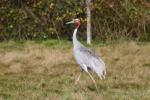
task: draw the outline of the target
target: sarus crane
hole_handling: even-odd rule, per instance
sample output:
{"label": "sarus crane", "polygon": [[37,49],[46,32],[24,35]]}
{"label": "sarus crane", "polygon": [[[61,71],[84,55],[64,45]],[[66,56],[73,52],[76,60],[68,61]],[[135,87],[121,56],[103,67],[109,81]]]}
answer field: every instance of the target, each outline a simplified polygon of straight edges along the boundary
{"label": "sarus crane", "polygon": [[[77,63],[80,65],[81,71],[82,73],[83,71],[87,72],[90,77],[94,83],[97,90],[96,80],[95,82],[95,80],[89,72],[90,71],[94,72],[98,75],[100,79],[104,79],[106,74],[106,71],[105,64],[101,58],[96,54],[94,52],[87,48],[77,40],[76,33],[77,35],[77,31],[80,25],[80,20],[78,19],[73,19],[72,21],[65,23],[68,24],[74,23],[75,27],[76,27],[73,33],[72,39],[73,41],[73,51],[74,57]],[[75,82],[76,85],[79,80],[81,75],[81,74],[81,72]]]}

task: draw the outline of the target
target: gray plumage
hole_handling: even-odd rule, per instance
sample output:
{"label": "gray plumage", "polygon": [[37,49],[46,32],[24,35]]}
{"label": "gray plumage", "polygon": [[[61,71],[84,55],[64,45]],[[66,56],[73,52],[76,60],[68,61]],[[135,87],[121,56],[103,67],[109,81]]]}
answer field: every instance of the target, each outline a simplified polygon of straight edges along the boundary
{"label": "gray plumage", "polygon": [[77,62],[80,66],[82,70],[88,72],[90,70],[96,73],[101,79],[105,78],[106,71],[105,66],[105,64],[100,57],[93,52],[89,49],[84,46],[77,40],[76,36],[78,28],[77,27],[74,31],[72,39],[73,39],[73,43],[74,47],[73,50],[74,56]]}

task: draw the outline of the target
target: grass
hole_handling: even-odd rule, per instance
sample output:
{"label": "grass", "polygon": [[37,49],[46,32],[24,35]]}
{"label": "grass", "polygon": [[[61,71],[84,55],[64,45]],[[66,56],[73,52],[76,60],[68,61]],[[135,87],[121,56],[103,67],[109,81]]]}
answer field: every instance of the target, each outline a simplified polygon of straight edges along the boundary
{"label": "grass", "polygon": [[105,62],[107,66],[107,75],[105,80],[100,80],[97,75],[93,74],[98,86],[98,94],[96,91],[92,82],[87,74],[84,72],[77,86],[74,82],[80,72],[80,68],[76,63],[72,55],[72,46],[71,42],[65,41],[49,40],[47,41],[41,41],[39,42],[35,41],[13,42],[15,41],[3,42],[0,43],[0,100],[149,100],[150,98],[150,52],[150,43],[142,43],[130,41],[130,42],[122,42],[111,44],[113,43],[102,44],[104,43],[95,42],[92,46],[97,53],[102,57]]}

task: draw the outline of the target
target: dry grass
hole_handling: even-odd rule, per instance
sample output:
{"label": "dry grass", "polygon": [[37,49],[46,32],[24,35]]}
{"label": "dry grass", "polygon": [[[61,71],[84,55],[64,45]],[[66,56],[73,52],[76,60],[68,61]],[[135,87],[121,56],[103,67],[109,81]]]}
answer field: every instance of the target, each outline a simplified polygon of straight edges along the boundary
{"label": "dry grass", "polygon": [[84,100],[149,100],[150,98],[150,53],[150,43],[139,44],[135,42],[126,42],[101,46],[95,45],[96,52],[99,53],[106,63],[107,67],[107,73],[106,80],[101,81],[94,73],[94,76],[97,82],[99,93],[97,93],[92,82],[89,77],[85,72],[79,81],[78,85],[74,85],[74,81],[77,76],[80,72],[79,66],[75,62],[72,55],[72,51],[71,47],[61,48],[66,45],[64,44],[59,47],[55,48],[48,47],[41,44],[34,43],[30,42],[26,42],[24,45],[16,49],[9,48],[1,48],[0,51],[0,99],[17,100],[23,99],[26,100],[30,99],[31,100],[39,99],[40,100]]}

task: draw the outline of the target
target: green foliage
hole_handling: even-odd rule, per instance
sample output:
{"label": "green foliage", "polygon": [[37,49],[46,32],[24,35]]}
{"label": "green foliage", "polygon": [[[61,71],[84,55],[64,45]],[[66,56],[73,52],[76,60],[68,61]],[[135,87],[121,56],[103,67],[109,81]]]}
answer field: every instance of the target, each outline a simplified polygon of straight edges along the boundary
{"label": "green foliage", "polygon": [[[64,37],[71,38],[72,27],[65,25],[65,22],[72,20],[74,18],[80,18],[82,23],[79,34],[80,35],[86,36],[81,33],[86,33],[86,4],[84,0],[48,0],[1,0],[0,3],[0,40],[5,40],[12,39],[19,40],[38,39],[57,38]],[[150,11],[148,6],[146,6],[147,1],[135,0],[137,1],[127,0],[110,0],[103,1],[98,0],[94,0],[91,5],[92,17],[92,29],[93,37],[96,38],[106,40],[104,39],[108,39],[129,38],[144,39],[150,40],[150,30],[149,28],[150,24],[150,20],[149,15]]]}
{"label": "green foliage", "polygon": [[137,2],[139,1],[134,2],[131,0],[122,0],[120,1],[115,1],[102,3],[98,3],[98,1],[95,1],[93,5],[94,5],[94,10],[92,10],[96,13],[93,13],[93,26],[97,26],[95,27],[93,27],[93,32],[98,34],[95,34],[95,37],[101,37],[105,39],[117,39],[121,37],[124,38],[130,38],[128,37],[140,39],[143,38],[148,38],[149,29],[148,26],[150,23],[149,17],[148,15],[150,10],[141,2]]}

